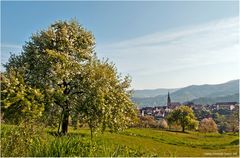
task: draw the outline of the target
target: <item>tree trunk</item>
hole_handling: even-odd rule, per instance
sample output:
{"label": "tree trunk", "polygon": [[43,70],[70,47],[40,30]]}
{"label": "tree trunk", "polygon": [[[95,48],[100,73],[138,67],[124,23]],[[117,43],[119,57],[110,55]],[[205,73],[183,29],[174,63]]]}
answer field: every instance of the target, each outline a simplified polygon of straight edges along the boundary
{"label": "tree trunk", "polygon": [[65,109],[63,112],[62,125],[62,133],[65,134],[68,132],[69,117],[69,111]]}
{"label": "tree trunk", "polygon": [[[69,118],[70,115],[69,102],[70,101],[66,100],[65,99],[63,109],[62,114],[63,112],[62,125],[62,132],[64,135],[67,134],[68,130]],[[70,92],[70,89],[68,87],[70,86],[69,83],[64,80],[63,79],[63,83],[62,83],[65,88],[64,91],[64,95],[68,96]]]}
{"label": "tree trunk", "polygon": [[91,134],[91,140],[92,142],[93,134],[93,130],[94,129],[90,128]]}
{"label": "tree trunk", "polygon": [[185,126],[182,126],[182,132],[185,132]]}
{"label": "tree trunk", "polygon": [[63,117],[63,110],[60,117],[59,125],[58,126],[58,133],[60,133],[60,128],[62,123]]}

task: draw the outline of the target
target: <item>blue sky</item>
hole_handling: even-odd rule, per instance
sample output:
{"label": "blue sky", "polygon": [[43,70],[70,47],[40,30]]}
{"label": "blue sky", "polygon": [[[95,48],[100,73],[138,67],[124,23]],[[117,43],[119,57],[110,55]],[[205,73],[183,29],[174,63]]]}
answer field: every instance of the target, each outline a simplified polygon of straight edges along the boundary
{"label": "blue sky", "polygon": [[239,32],[238,28],[239,24],[238,19],[238,2],[207,2],[205,1],[199,2],[139,2],[40,2],[7,2],[1,2],[1,62],[5,63],[9,56],[9,52],[19,53],[24,42],[28,40],[32,33],[45,28],[56,20],[68,20],[75,17],[84,27],[93,32],[97,41],[96,48],[97,53],[100,58],[106,57],[115,63],[122,75],[129,74],[133,78],[132,88],[137,89],[162,88],[169,88],[180,87],[194,84],[219,83],[234,79],[239,78],[239,64],[238,57],[239,47],[238,38]]}

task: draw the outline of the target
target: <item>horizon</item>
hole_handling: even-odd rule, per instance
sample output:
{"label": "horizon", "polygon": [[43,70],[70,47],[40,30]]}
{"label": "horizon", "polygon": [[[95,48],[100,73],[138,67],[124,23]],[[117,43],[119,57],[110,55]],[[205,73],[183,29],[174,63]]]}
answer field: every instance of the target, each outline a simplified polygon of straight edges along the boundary
{"label": "horizon", "polygon": [[[107,58],[115,64],[119,72],[123,75],[130,75],[132,78],[132,88],[137,90],[165,88],[165,89],[180,88],[192,85],[213,84],[218,84],[233,80],[240,78],[239,52],[239,14],[238,1],[226,2],[220,1],[208,2],[204,1],[170,2],[159,1],[153,2],[88,2],[77,1],[71,2],[49,2],[45,1],[39,2],[33,2],[27,1],[23,2],[1,1],[1,64],[5,64],[9,57],[9,51],[18,55],[24,43],[29,40],[30,36],[40,30],[45,29],[56,20],[69,20],[74,18],[85,28],[93,33],[96,39],[96,50],[97,55],[100,59]],[[1,65],[1,71],[4,69]]]}
{"label": "horizon", "polygon": [[163,89],[167,90],[176,89],[180,89],[185,88],[191,86],[195,86],[210,85],[215,85],[224,84],[230,82],[239,80],[238,81],[240,80],[240,79],[231,79],[233,80],[224,81],[226,82],[216,83],[211,83],[199,84],[195,84],[187,85],[182,87],[178,87],[174,88],[175,87],[171,88],[163,88],[165,87],[161,88],[163,87],[151,89],[133,89],[134,91],[139,90],[139,91],[144,90],[154,90]]}

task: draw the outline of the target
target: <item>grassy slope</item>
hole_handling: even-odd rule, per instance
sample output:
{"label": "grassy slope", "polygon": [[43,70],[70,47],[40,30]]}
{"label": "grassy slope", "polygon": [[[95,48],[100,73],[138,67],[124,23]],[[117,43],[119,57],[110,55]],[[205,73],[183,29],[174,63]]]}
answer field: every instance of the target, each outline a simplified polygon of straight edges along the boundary
{"label": "grassy slope", "polygon": [[[113,133],[105,132],[104,134],[100,134],[96,135],[94,139],[97,143],[97,146],[102,146],[102,149],[96,149],[96,153],[89,153],[95,156],[208,156],[207,153],[220,153],[231,154],[227,156],[235,156],[239,155],[238,150],[239,145],[235,145],[230,142],[238,140],[238,135],[226,134],[205,134],[194,132],[185,133],[164,131],[153,129],[129,129],[125,131],[117,134]],[[58,142],[68,142],[68,141],[77,143],[82,140],[89,141],[90,139],[90,134],[88,129],[73,130],[71,128],[69,135],[62,138],[57,138],[47,133],[48,144],[56,139],[55,147]],[[124,153],[125,148],[121,148],[122,151],[118,153],[118,147],[123,147],[123,146],[128,148],[125,150],[132,149],[131,153]],[[37,156],[53,156],[57,152],[52,152],[53,155],[48,155],[52,151],[48,151],[43,155],[34,155]],[[91,156],[87,152],[84,156]],[[39,151],[39,154],[44,152],[43,151]],[[71,156],[80,156],[78,155],[68,155]],[[233,153],[238,155],[230,155]],[[102,153],[101,150],[104,150]]]}
{"label": "grassy slope", "polygon": [[231,143],[239,137],[231,135],[224,134],[226,135],[214,134],[202,134],[194,132],[190,133],[184,133],[174,132],[162,131],[151,129],[131,129],[126,131],[119,134],[114,134],[106,133],[96,138],[99,139],[103,139],[108,141],[112,143],[124,145],[143,151],[152,155],[161,156],[206,156],[205,153],[238,153],[238,145],[231,145]]}

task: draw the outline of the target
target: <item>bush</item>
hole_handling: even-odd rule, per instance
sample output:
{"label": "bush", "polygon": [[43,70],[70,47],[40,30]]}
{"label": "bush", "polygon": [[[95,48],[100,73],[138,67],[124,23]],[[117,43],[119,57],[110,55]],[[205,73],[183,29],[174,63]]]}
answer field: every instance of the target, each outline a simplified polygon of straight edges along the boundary
{"label": "bush", "polygon": [[209,132],[217,132],[218,131],[217,126],[215,122],[212,118],[204,118],[200,123],[198,128],[200,132],[206,132],[204,133]]}
{"label": "bush", "polygon": [[157,128],[158,126],[157,122],[156,121],[153,116],[140,116],[139,125],[139,127],[150,128]]}
{"label": "bush", "polygon": [[35,142],[42,143],[45,136],[42,132],[41,128],[36,127],[35,125],[29,124],[25,124],[21,126],[6,125],[2,125],[1,130],[1,156],[6,157],[13,157],[17,156],[20,157],[24,157],[28,156],[28,154],[33,144],[37,143]]}
{"label": "bush", "polygon": [[218,132],[222,134],[228,131],[229,124],[226,122],[221,122],[217,125],[218,129]]}
{"label": "bush", "polygon": [[168,124],[166,120],[165,119],[161,119],[159,122],[159,128],[166,129],[168,128]]}

